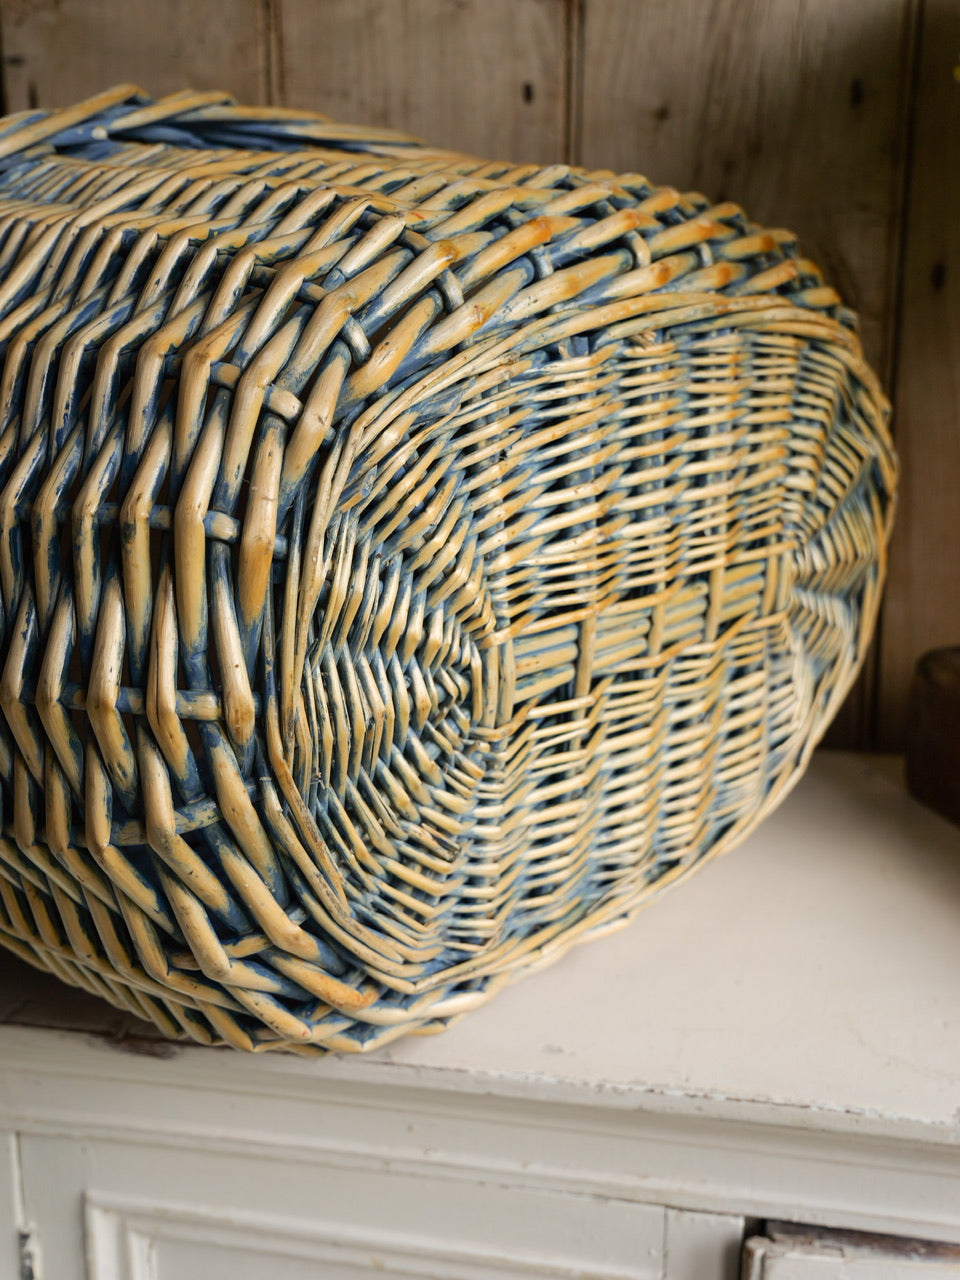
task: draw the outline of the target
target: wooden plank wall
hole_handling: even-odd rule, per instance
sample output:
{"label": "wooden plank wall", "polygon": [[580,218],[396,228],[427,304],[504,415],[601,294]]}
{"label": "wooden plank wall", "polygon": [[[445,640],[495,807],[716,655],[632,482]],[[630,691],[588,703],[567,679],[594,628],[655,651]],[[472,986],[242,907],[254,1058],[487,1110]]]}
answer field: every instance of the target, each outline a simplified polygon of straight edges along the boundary
{"label": "wooden plank wall", "polygon": [[960,644],[960,83],[952,74],[960,58],[960,4],[955,0],[925,0],[919,31],[919,52],[904,229],[900,311],[898,316],[894,394],[896,433],[902,468],[899,519],[893,543],[889,584],[883,618],[878,707],[880,745],[896,748],[904,739],[907,686],[917,654],[936,645]]}
{"label": "wooden plank wall", "polygon": [[738,200],[762,223],[791,226],[862,315],[865,347],[894,397],[896,436],[905,467],[899,526],[876,652],[832,735],[834,744],[896,746],[902,743],[908,680],[917,655],[932,644],[960,642],[960,140],[960,88],[952,74],[960,53],[960,6],[956,0],[205,0],[0,0],[4,95],[7,110],[67,103],[116,82],[133,81],[158,94],[185,86],[226,88],[242,99],[314,108],[347,119],[393,125],[444,145],[493,157],[641,170],[655,180]]}

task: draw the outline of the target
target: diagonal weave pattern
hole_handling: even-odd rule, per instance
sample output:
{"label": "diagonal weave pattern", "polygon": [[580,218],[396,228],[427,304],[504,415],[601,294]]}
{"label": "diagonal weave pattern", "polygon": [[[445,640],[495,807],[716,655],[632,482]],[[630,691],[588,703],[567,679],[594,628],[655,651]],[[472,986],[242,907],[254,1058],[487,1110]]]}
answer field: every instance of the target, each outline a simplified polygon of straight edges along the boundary
{"label": "diagonal weave pattern", "polygon": [[181,94],[155,103],[127,86],[65,111],[0,121],[0,940],[23,957],[156,1023],[166,1034],[245,1047],[365,1048],[411,1029],[432,1030],[483,1000],[511,975],[630,915],[646,896],[741,837],[790,786],[856,673],[877,611],[895,478],[883,398],[860,352],[853,319],[785,232],[757,229],[736,206],[653,186],[640,176],[499,164],[427,149],[412,139],[286,111],[242,109],[220,94]]}

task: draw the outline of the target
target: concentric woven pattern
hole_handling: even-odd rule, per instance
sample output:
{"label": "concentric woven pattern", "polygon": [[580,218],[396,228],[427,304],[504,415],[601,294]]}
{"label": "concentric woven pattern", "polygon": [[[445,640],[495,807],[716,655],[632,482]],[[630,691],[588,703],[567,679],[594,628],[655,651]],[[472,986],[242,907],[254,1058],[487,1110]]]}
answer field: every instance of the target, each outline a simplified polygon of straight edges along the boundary
{"label": "concentric woven pattern", "polygon": [[425,148],[412,139],[288,112],[242,109],[221,95],[182,94],[155,103],[126,87],[67,111],[10,118],[0,124],[0,801],[0,939],[23,957],[154,1022],[168,1034],[251,1047],[364,1048],[411,1029],[435,1030],[517,972],[630,915],[648,894],[743,835],[794,780],[858,668],[876,614],[895,477],[881,393],[862,359],[852,318],[786,232],[758,230],[736,206],[652,186],[639,176],[491,163]]}

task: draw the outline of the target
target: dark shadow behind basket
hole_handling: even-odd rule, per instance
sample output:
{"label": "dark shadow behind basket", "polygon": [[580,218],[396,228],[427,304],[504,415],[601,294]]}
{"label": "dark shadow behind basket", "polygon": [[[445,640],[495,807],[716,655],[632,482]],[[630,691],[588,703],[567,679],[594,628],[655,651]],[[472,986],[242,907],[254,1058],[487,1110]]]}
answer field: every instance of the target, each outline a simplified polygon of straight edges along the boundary
{"label": "dark shadow behind basket", "polygon": [[240,1046],[364,1048],[411,1029],[435,1030],[519,971],[630,915],[646,896],[744,835],[795,779],[855,674],[873,625],[884,568],[894,474],[882,395],[862,358],[852,318],[786,232],[758,230],[736,206],[652,186],[640,176],[506,165],[427,149],[412,139],[290,112],[240,108],[219,94],[182,94],[156,103],[125,87],[65,112],[14,117],[0,124],[0,644],[0,940],[23,957],[179,1035]]}

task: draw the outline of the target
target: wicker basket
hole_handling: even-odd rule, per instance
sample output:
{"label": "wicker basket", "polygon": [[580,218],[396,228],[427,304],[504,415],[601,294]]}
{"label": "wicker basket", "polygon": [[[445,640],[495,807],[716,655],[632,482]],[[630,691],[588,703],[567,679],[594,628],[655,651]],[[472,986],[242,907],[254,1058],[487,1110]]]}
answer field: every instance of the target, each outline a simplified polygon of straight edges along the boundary
{"label": "wicker basket", "polygon": [[411,138],[292,112],[240,108],[221,94],[181,94],[156,102],[127,86],[68,110],[0,122],[0,606],[0,939],[17,954],[154,1022],[167,1034],[249,1048],[367,1048],[409,1030],[434,1031],[521,971],[630,916],[648,895],[743,836],[791,785],[854,676],[876,615],[895,475],[882,394],[862,358],[853,319],[785,232],[760,230],[737,208],[610,173],[492,163],[426,148]]}

